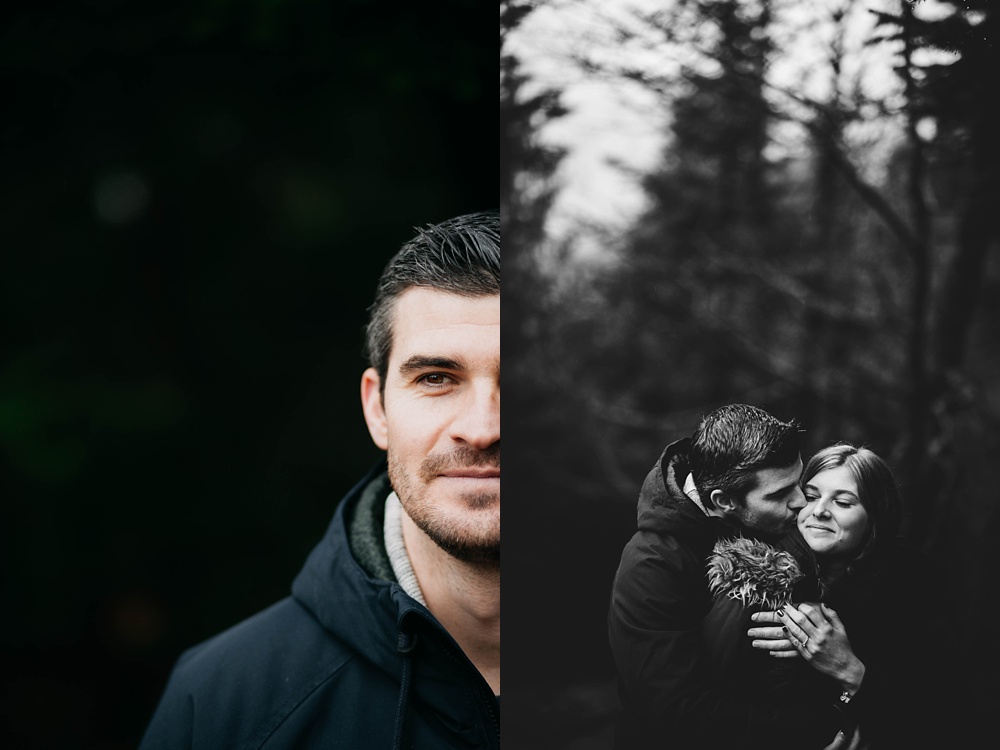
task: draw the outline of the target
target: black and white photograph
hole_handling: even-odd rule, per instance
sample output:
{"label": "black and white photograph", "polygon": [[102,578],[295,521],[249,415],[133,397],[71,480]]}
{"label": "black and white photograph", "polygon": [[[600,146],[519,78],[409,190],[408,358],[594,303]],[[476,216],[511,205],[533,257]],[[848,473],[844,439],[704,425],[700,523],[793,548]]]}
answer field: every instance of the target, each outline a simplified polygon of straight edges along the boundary
{"label": "black and white photograph", "polygon": [[508,749],[621,750],[636,748],[955,748],[989,745],[992,718],[1000,707],[994,633],[997,595],[992,559],[1000,524],[993,471],[1000,444],[1000,241],[995,214],[1000,201],[999,123],[992,102],[999,60],[996,8],[983,0],[511,0],[501,3],[501,218],[507,261],[508,434],[516,447],[508,453],[508,560],[505,731]]}

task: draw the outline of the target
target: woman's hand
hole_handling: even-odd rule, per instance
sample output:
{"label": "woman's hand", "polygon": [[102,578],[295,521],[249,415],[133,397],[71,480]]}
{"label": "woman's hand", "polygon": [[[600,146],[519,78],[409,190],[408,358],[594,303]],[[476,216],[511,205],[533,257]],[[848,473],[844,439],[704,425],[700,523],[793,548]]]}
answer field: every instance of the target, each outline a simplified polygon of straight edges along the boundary
{"label": "woman's hand", "polygon": [[853,652],[844,626],[836,612],[824,604],[804,603],[796,605],[789,604],[776,612],[794,649],[817,670],[839,681],[844,689],[852,694],[859,689],[865,672],[865,666]]}
{"label": "woman's hand", "polygon": [[841,730],[832,742],[822,750],[861,750],[862,746],[862,740],[860,732],[860,728],[855,728],[853,734],[849,737]]}

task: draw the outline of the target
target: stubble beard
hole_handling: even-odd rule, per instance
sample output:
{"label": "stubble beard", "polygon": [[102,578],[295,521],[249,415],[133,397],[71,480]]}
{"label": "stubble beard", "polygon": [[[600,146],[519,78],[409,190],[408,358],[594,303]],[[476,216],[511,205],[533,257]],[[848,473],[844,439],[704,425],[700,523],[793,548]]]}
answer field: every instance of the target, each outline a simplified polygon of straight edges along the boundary
{"label": "stubble beard", "polygon": [[485,516],[489,508],[497,507],[497,523],[488,522],[485,528],[483,524],[462,523],[462,519],[451,517],[436,504],[430,492],[430,482],[443,471],[457,468],[488,467],[500,469],[500,446],[498,442],[484,451],[463,447],[447,453],[430,455],[422,461],[416,477],[408,473],[404,464],[390,449],[387,453],[389,480],[405,511],[418,527],[441,549],[459,561],[484,568],[498,569],[500,564],[499,493],[486,492],[464,494],[461,499],[464,507],[477,516]]}
{"label": "stubble beard", "polygon": [[774,543],[796,528],[794,521],[781,524],[776,521],[768,520],[766,525],[762,525],[763,521],[748,510],[745,506],[737,506],[735,526],[748,535],[765,542]]}

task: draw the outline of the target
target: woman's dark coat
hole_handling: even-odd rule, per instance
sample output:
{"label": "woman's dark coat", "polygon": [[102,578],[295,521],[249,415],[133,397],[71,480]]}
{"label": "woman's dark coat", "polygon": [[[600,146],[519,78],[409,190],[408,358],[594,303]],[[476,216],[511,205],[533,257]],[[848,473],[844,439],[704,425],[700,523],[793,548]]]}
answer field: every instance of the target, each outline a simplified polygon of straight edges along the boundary
{"label": "woman's dark coat", "polygon": [[[824,747],[838,727],[850,731],[859,724],[866,750],[936,747],[943,719],[928,699],[939,672],[940,647],[924,642],[918,618],[927,592],[922,589],[930,579],[926,559],[904,543],[894,544],[875,566],[856,571],[821,593],[816,562],[797,530],[775,547],[747,540],[721,541],[707,564],[715,602],[704,624],[706,647],[712,655],[712,667],[720,684],[741,695],[752,689],[755,700],[765,705],[778,701],[790,706],[810,706],[825,703],[836,707],[838,712],[822,715],[819,722],[802,725],[792,741],[764,734],[753,738],[748,747],[818,749]],[[810,666],[804,658],[778,659],[750,646],[751,613],[762,610],[773,611],[787,602],[822,601],[834,610],[844,624],[853,651],[867,667],[861,688],[846,706],[838,701],[842,686]]]}

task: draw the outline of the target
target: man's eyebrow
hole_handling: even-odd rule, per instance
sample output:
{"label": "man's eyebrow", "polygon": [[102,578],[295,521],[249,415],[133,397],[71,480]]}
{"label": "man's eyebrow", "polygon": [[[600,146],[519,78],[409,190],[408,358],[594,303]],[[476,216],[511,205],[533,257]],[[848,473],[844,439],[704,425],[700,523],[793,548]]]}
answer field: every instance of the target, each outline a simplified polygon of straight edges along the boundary
{"label": "man's eyebrow", "polygon": [[766,498],[770,498],[779,497],[787,493],[791,490],[796,486],[797,486],[798,482],[794,482],[765,495]]}
{"label": "man's eyebrow", "polygon": [[451,370],[458,370],[462,367],[460,362],[451,358],[419,355],[415,355],[402,362],[399,367],[399,372],[405,374],[410,372],[419,371],[431,368],[435,368]]}

